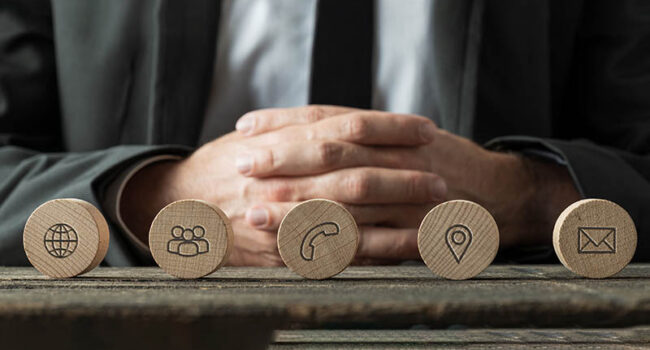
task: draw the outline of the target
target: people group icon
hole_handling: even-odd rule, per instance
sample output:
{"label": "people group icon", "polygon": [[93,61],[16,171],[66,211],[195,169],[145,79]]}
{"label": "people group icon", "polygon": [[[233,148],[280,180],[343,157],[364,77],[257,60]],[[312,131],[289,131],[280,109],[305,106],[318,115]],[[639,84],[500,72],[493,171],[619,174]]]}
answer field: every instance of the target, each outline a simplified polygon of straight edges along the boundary
{"label": "people group icon", "polygon": [[178,225],[171,228],[171,234],[173,238],[167,243],[167,250],[169,253],[179,255],[185,257],[192,257],[209,252],[209,243],[207,239],[203,238],[205,234],[205,228],[201,226],[196,226],[192,228],[185,228]]}

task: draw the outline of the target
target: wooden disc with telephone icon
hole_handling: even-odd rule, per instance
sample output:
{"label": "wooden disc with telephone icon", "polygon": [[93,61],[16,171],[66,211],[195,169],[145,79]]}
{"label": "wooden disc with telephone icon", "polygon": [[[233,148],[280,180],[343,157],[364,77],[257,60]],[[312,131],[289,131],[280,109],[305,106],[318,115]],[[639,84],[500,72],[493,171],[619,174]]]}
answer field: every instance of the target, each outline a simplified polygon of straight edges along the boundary
{"label": "wooden disc with telephone icon", "polygon": [[353,217],[344,207],[333,201],[321,199],[314,199],[299,204],[287,213],[282,222],[278,231],[278,248],[283,261],[291,270],[308,279],[323,279],[331,277],[339,273],[349,265],[356,253],[358,242],[358,229]]}

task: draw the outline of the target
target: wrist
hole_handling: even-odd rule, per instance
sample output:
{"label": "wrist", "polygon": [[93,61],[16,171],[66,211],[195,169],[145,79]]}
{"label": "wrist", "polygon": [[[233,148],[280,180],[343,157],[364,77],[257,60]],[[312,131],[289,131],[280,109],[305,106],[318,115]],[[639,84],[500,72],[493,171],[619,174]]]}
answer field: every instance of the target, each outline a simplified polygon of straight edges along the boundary
{"label": "wrist", "polygon": [[533,175],[524,160],[519,156],[515,154],[486,151],[488,155],[488,165],[486,165],[484,186],[479,192],[480,201],[494,216],[499,225],[501,246],[524,245],[522,231],[526,225],[530,226],[535,225],[531,221],[534,216],[530,211],[530,202],[537,197],[537,189],[534,185]]}
{"label": "wrist", "polygon": [[131,176],[125,185],[120,198],[120,216],[129,230],[135,234],[138,239],[145,243],[148,242],[148,231],[150,224],[157,213],[166,205],[180,198],[179,195],[178,180],[181,161],[167,159],[147,165]]}
{"label": "wrist", "polygon": [[531,174],[533,181],[533,185],[536,190],[529,204],[529,211],[536,214],[539,219],[540,227],[544,232],[544,244],[551,244],[553,227],[560,214],[566,207],[582,198],[576,187],[567,167],[554,163],[525,157],[521,157]]}
{"label": "wrist", "polygon": [[566,167],[553,163],[529,158],[518,154],[492,152],[492,190],[488,197],[489,207],[493,208],[493,213],[500,227],[503,246],[543,245],[552,243],[552,231],[554,223],[561,211],[580,197]]}

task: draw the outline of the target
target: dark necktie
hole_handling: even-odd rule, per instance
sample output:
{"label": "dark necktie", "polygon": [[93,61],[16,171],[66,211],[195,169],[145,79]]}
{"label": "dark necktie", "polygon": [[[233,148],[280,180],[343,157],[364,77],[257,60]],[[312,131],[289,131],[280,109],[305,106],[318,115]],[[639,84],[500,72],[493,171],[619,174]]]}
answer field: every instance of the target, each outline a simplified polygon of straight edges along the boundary
{"label": "dark necktie", "polygon": [[372,68],[374,9],[374,0],[319,0],[317,9],[316,30],[312,53],[312,60],[310,94],[310,104],[327,104],[369,109],[371,105],[372,87]]}

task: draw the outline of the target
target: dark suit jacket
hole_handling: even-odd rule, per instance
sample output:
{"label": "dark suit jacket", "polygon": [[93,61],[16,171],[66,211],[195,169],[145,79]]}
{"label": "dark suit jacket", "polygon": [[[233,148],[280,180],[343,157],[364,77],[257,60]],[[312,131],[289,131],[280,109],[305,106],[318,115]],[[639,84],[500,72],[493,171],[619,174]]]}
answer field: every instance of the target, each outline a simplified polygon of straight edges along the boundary
{"label": "dark suit jacket", "polygon": [[[105,184],[124,168],[143,157],[161,153],[185,154],[196,144],[201,127],[214,57],[219,7],[217,1],[119,0],[96,0],[37,1],[5,0],[0,7],[0,265],[26,264],[21,237],[22,228],[31,211],[47,200],[58,197],[77,197],[99,205]],[[636,260],[650,260],[650,36],[650,9],[647,1],[529,1],[439,0],[434,24],[437,78],[442,127],[493,148],[508,150],[545,150],[564,159],[583,196],[611,199],[630,211],[640,232]],[[114,229],[106,262],[113,265],[137,264],[138,259],[123,237]]]}

